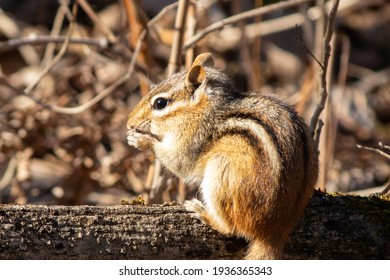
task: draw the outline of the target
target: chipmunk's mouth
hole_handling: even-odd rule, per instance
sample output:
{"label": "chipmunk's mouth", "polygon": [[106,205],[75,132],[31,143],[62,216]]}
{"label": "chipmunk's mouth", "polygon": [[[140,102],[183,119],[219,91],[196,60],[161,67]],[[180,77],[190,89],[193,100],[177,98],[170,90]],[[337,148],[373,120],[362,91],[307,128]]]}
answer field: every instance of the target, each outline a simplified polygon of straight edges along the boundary
{"label": "chipmunk's mouth", "polygon": [[133,127],[129,129],[127,133],[128,137],[127,137],[128,139],[133,137],[134,133],[144,135],[150,136],[150,137],[155,139],[160,142],[161,142],[161,138],[154,134],[149,131],[140,129],[141,128],[135,128]]}

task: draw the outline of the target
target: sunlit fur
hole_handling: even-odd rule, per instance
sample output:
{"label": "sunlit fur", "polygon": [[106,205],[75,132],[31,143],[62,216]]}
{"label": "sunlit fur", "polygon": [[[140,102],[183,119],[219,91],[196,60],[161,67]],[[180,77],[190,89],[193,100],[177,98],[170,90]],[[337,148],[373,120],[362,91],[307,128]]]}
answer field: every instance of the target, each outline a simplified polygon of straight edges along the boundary
{"label": "sunlit fur", "polygon": [[[197,183],[203,196],[204,205],[196,199],[185,203],[186,208],[193,211],[206,223],[223,233],[245,237],[251,244],[247,255],[247,259],[271,259],[283,257],[283,250],[289,234],[301,217],[316,182],[318,174],[318,157],[306,125],[292,108],[272,95],[252,94],[247,97],[241,96],[233,86],[230,79],[222,73],[212,68],[212,57],[207,53],[198,57],[189,71],[174,75],[153,88],[140,102],[129,116],[127,124],[129,144],[141,149],[151,148],[164,166],[185,181]],[[152,103],[159,95],[169,100],[168,106],[161,110],[155,110]]]}

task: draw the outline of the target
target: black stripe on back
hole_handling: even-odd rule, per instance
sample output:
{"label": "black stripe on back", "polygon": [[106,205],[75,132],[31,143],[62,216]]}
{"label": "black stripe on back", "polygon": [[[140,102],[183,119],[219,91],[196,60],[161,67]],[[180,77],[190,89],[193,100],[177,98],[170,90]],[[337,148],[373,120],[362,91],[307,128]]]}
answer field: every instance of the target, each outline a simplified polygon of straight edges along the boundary
{"label": "black stripe on back", "polygon": [[[285,161],[285,157],[282,148],[274,131],[271,127],[260,119],[257,118],[250,114],[238,113],[235,113],[228,115],[227,118],[248,119],[252,121],[253,121],[264,129],[270,137],[273,143],[276,148],[280,158],[282,167],[284,166]],[[260,140],[255,141],[258,143],[259,141]]]}

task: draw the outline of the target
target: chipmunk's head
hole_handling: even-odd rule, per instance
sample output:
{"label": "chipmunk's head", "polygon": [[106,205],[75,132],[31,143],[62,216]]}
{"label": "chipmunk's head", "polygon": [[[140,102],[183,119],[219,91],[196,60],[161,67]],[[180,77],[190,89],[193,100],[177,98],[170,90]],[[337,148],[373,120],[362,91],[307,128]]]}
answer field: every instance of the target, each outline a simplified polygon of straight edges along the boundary
{"label": "chipmunk's head", "polygon": [[231,90],[231,81],[223,74],[212,68],[214,64],[213,56],[209,53],[205,53],[197,56],[189,70],[181,73],[174,74],[166,80],[155,86],[151,90],[138,104],[130,114],[127,121],[128,135],[128,140],[129,144],[141,149],[154,147],[156,143],[163,142],[167,145],[176,145],[188,135],[193,137],[199,124],[206,114],[216,106],[215,104],[221,104],[220,99],[235,91]]}

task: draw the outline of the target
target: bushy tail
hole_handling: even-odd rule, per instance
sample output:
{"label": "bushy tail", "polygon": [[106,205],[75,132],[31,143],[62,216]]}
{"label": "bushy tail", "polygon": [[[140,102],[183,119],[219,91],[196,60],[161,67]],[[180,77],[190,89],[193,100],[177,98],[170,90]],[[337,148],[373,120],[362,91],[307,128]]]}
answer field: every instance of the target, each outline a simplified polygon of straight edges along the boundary
{"label": "bushy tail", "polygon": [[277,245],[268,244],[265,242],[261,240],[252,240],[252,241],[249,246],[247,256],[244,258],[247,260],[265,260],[282,259],[284,254],[283,253],[284,246],[284,242],[282,242],[283,244],[275,244]]}

